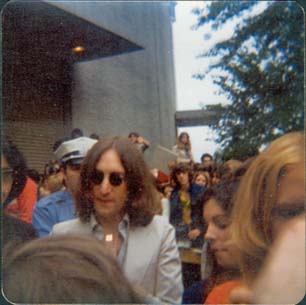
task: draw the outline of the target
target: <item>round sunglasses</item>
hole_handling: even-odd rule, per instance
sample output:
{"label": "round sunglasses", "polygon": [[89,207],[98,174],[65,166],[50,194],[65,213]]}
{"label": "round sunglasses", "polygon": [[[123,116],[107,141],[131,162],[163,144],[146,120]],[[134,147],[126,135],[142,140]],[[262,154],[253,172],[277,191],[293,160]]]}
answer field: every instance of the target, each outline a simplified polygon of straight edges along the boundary
{"label": "round sunglasses", "polygon": [[[119,186],[123,183],[124,179],[124,174],[116,172],[111,172],[109,175],[109,181],[112,186]],[[103,181],[105,176],[104,172],[99,170],[94,170],[94,171],[91,176],[91,182],[96,185],[100,185]]]}

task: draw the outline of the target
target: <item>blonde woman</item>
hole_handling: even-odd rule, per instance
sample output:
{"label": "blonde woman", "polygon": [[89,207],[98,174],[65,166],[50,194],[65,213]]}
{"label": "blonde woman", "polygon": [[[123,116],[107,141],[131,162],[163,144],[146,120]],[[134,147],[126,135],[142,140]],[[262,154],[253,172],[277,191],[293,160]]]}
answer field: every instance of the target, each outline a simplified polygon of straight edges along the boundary
{"label": "blonde woman", "polygon": [[190,138],[188,133],[186,132],[182,132],[177,139],[176,144],[173,146],[172,150],[177,156],[176,162],[178,163],[182,163],[193,164],[194,162],[191,146]]}
{"label": "blonde woman", "polygon": [[210,186],[210,176],[208,172],[204,171],[198,171],[194,173],[193,178],[193,183],[203,186],[208,187]]}
{"label": "blonde woman", "polygon": [[[234,243],[238,246],[240,257],[240,262],[242,274],[247,287],[252,287],[252,284],[260,271],[275,239],[278,237],[284,226],[288,221],[305,212],[304,204],[305,202],[305,182],[304,184],[305,167],[304,146],[305,148],[304,133],[294,132],[282,136],[271,143],[252,163],[242,179],[238,190],[236,194],[231,229]],[[296,303],[294,299],[292,303]]]}

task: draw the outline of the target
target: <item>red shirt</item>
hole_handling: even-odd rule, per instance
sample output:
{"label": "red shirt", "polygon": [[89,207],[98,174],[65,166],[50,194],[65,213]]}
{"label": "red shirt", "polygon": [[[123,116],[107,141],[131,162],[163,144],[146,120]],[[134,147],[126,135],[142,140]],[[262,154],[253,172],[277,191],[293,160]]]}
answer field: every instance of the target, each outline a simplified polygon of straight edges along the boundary
{"label": "red shirt", "polygon": [[38,193],[37,185],[34,181],[29,178],[28,177],[24,188],[18,197],[13,199],[5,209],[4,211],[8,214],[16,217],[26,222],[31,223],[32,223],[32,215],[34,207],[35,204],[38,198],[37,197],[37,191]]}
{"label": "red shirt", "polygon": [[228,281],[222,284],[218,285],[214,288],[212,290],[208,295],[204,303],[205,304],[231,304],[230,300],[229,302],[229,297],[234,288],[235,288],[243,284],[239,281],[233,281],[235,280],[231,281]]}

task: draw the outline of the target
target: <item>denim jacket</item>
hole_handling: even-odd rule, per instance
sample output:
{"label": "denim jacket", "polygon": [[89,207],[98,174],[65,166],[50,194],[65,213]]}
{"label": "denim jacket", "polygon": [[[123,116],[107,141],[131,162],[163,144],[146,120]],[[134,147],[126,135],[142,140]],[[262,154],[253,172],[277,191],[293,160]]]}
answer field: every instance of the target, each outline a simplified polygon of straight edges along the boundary
{"label": "denim jacket", "polygon": [[[188,191],[190,196],[191,204],[191,216],[192,222],[188,230],[197,229],[201,230],[201,235],[197,238],[196,245],[201,247],[203,239],[203,235],[202,210],[198,203],[197,204],[197,199],[202,192],[207,188],[205,187],[194,184],[190,184]],[[172,193],[170,197],[170,223],[174,226],[177,231],[177,238],[180,233],[178,232],[180,225],[182,222],[183,213],[183,209],[179,199],[179,189],[175,188]],[[186,234],[186,232],[183,233]]]}

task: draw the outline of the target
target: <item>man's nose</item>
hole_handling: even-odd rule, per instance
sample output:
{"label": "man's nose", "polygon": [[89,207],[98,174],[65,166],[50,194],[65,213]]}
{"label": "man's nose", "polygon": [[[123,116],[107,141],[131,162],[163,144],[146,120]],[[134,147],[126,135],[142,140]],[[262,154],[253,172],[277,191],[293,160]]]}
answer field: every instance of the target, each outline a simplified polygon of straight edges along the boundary
{"label": "man's nose", "polygon": [[100,190],[102,194],[108,194],[111,190],[111,185],[109,181],[108,177],[104,177],[104,178],[101,184],[100,185]]}

